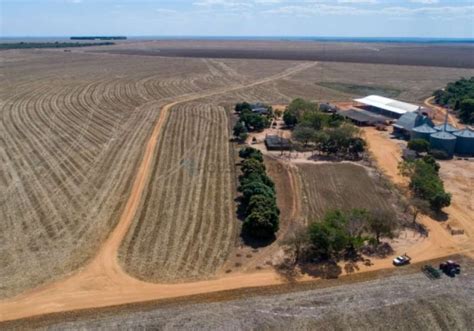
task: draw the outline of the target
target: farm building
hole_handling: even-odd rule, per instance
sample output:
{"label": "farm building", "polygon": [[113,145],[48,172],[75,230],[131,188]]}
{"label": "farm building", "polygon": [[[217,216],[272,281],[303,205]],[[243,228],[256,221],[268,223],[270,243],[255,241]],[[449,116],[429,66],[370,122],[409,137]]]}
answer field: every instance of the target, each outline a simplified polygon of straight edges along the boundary
{"label": "farm building", "polygon": [[250,104],[251,111],[255,113],[257,113],[261,115],[266,115],[270,113],[269,108],[268,106],[262,103],[253,103],[255,104]]}
{"label": "farm building", "polygon": [[276,135],[268,135],[270,136],[266,136],[265,141],[266,148],[269,150],[290,150],[291,144],[290,140]]}
{"label": "farm building", "polygon": [[365,126],[374,125],[382,123],[386,123],[389,118],[361,109],[352,109],[345,111],[339,111],[336,113],[349,120],[355,124],[361,126]]}
{"label": "farm building", "polygon": [[433,128],[437,130],[438,131],[445,131],[451,133],[458,131],[459,129],[456,128],[448,123],[444,123],[439,125],[438,125]]}
{"label": "farm building", "polygon": [[391,118],[398,119],[403,115],[407,113],[411,113],[424,110],[420,106],[411,104],[404,102],[376,95],[371,95],[366,97],[353,100],[362,105],[360,107],[381,115],[387,116]]}
{"label": "farm building", "polygon": [[319,110],[323,112],[330,113],[334,113],[338,111],[339,109],[338,107],[329,103],[320,103],[319,106]]}
{"label": "farm building", "polygon": [[437,132],[437,130],[436,130],[426,123],[414,128],[411,133],[411,139],[423,139],[429,141],[430,139],[430,135]]}
{"label": "farm building", "polygon": [[451,157],[454,155],[456,143],[456,136],[450,133],[443,131],[439,131],[441,132],[437,132],[430,135],[430,141],[431,149],[434,150],[440,150],[446,152],[449,157]]}
{"label": "farm building", "polygon": [[426,124],[431,127],[435,126],[434,125],[430,118],[424,115],[422,115],[417,112],[409,112],[401,116],[393,126],[393,132],[395,135],[403,137],[407,139],[411,137],[413,129],[422,125]]}
{"label": "farm building", "polygon": [[458,131],[452,134],[457,138],[455,150],[456,154],[468,156],[474,156],[474,131],[470,129],[463,129],[465,130]]}

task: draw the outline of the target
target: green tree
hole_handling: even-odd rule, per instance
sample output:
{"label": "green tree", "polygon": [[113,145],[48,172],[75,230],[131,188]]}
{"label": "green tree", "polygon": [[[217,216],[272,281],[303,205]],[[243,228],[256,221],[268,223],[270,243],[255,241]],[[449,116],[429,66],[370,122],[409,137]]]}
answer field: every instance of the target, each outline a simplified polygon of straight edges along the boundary
{"label": "green tree", "polygon": [[327,212],[322,222],[315,222],[310,225],[308,231],[310,240],[317,255],[321,256],[323,258],[329,258],[332,256],[337,256],[351,244],[351,238],[346,229],[347,216],[341,210],[336,210]]}
{"label": "green tree", "polygon": [[408,148],[417,152],[417,153],[428,152],[430,147],[430,143],[424,139],[413,139],[408,142]]}
{"label": "green tree", "polygon": [[308,127],[299,125],[297,125],[293,132],[293,138],[298,141],[302,143],[306,146],[307,146],[310,141],[312,141],[315,135],[315,131],[312,127]]}
{"label": "green tree", "polygon": [[295,126],[297,123],[297,119],[296,115],[289,112],[290,111],[285,111],[283,114],[283,120],[286,126],[291,127]]}
{"label": "green tree", "polygon": [[244,176],[248,176],[249,174],[254,173],[265,174],[265,165],[260,161],[253,158],[248,158],[250,159],[245,159],[242,163],[242,165],[241,170]]}
{"label": "green tree", "polygon": [[239,152],[239,157],[246,159],[248,158],[252,158],[257,160],[261,162],[263,162],[263,155],[261,151],[252,147],[244,147],[246,148],[242,148]]}
{"label": "green tree", "polygon": [[233,130],[233,134],[235,137],[239,137],[242,133],[247,132],[247,130],[246,128],[241,121],[238,121],[234,126]]}
{"label": "green tree", "polygon": [[241,185],[242,197],[242,201],[245,207],[246,206],[247,206],[251,198],[256,195],[263,195],[273,199],[275,198],[275,194],[274,190],[270,187],[260,182],[252,182],[242,186]]}
{"label": "green tree", "polygon": [[[472,99],[465,99],[460,102],[460,111],[459,116],[461,120],[465,123],[470,124],[474,124],[474,98]],[[473,84],[473,88],[474,90],[474,86]]]}
{"label": "green tree", "polygon": [[393,238],[393,233],[395,229],[395,221],[392,213],[387,211],[383,210],[376,209],[376,210],[371,211],[370,216],[368,219],[368,224],[367,228],[374,236],[374,238],[379,245],[380,239],[383,237]]}
{"label": "green tree", "polygon": [[274,212],[270,210],[267,210],[263,212],[255,211],[248,215],[244,221],[243,226],[243,231],[248,234],[255,238],[264,239],[271,238],[278,231],[279,227],[278,215]]}

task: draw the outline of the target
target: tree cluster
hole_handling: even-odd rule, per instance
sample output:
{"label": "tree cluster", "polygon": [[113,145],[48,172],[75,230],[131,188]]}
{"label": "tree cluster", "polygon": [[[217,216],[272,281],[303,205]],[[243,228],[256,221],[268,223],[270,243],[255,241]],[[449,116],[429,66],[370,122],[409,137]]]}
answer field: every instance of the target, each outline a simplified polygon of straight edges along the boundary
{"label": "tree cluster", "polygon": [[379,244],[382,237],[392,237],[395,229],[395,222],[392,214],[383,210],[378,210],[368,211],[364,209],[353,209],[347,213],[340,210],[329,211],[321,221],[312,223],[308,229],[309,236],[312,247],[317,256],[324,258],[338,257],[341,253],[354,254],[364,245],[364,242],[369,241]]}
{"label": "tree cluster", "polygon": [[293,138],[305,147],[309,146],[320,153],[329,156],[336,156],[353,159],[357,159],[361,153],[365,150],[365,141],[361,138],[359,129],[353,125],[348,123],[339,115],[335,113],[331,114],[322,113],[318,108],[316,104],[302,99],[294,99],[287,108],[283,116],[286,125],[290,127],[294,127],[293,134]]}
{"label": "tree cluster", "polygon": [[449,106],[456,110],[458,110],[460,119],[465,123],[470,124],[474,124],[474,76],[469,79],[463,78],[455,82],[452,82],[447,85],[445,89],[434,91],[435,103],[445,106]]}
{"label": "tree cluster", "polygon": [[247,147],[240,150],[239,155],[243,159],[241,170],[242,174],[239,178],[239,190],[242,194],[241,201],[241,207],[244,213],[245,218],[242,230],[245,234],[257,239],[265,239],[272,238],[279,228],[279,216],[280,212],[277,206],[276,201],[275,187],[273,182],[267,175],[261,152],[251,147]]}
{"label": "tree cluster", "polygon": [[306,230],[298,231],[294,236],[289,238],[284,244],[291,247],[294,251],[295,258],[296,262],[302,254],[312,257],[323,259],[338,259],[342,256],[356,256],[358,252],[364,245],[367,241],[373,244],[379,244],[382,237],[392,238],[396,227],[396,222],[392,213],[388,211],[376,209],[371,211],[364,209],[353,209],[346,212],[339,210],[334,210],[328,211],[322,219],[316,222],[311,223]]}
{"label": "tree cluster", "polygon": [[416,198],[426,200],[429,204],[431,209],[436,212],[440,212],[445,207],[449,206],[451,202],[451,194],[445,191],[443,182],[439,176],[439,165],[432,156],[427,155],[423,158],[412,161],[402,161],[399,166],[401,174],[410,178],[410,182],[409,186]]}
{"label": "tree cluster", "polygon": [[272,110],[270,106],[266,106],[269,111],[268,114],[261,114],[252,112],[251,105],[246,102],[236,104],[235,110],[238,114],[239,118],[233,129],[233,135],[242,142],[248,137],[248,132],[255,131],[261,131],[265,128],[269,127],[271,123],[272,114]]}

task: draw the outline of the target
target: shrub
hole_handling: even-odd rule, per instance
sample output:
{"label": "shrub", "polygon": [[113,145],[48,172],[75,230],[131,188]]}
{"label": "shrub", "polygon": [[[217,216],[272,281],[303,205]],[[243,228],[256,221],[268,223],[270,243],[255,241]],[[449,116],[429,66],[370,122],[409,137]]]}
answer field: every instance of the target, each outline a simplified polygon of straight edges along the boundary
{"label": "shrub", "polygon": [[408,142],[408,148],[417,152],[417,153],[428,152],[430,147],[430,146],[429,142],[424,139],[413,139]]}
{"label": "shrub", "polygon": [[242,148],[239,152],[239,157],[246,159],[248,158],[252,158],[257,160],[261,162],[263,161],[263,155],[261,151],[251,147],[244,147],[246,148]]}

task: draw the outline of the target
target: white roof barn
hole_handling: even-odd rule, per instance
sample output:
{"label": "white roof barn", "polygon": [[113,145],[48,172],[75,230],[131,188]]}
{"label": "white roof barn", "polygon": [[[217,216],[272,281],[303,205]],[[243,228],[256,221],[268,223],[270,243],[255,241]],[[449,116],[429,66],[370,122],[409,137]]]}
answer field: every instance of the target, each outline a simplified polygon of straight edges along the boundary
{"label": "white roof barn", "polygon": [[391,113],[394,113],[400,116],[408,112],[415,112],[421,108],[420,106],[411,104],[404,102],[384,97],[375,95],[371,95],[366,97],[358,99],[355,99],[356,102],[373,107],[384,110]]}

